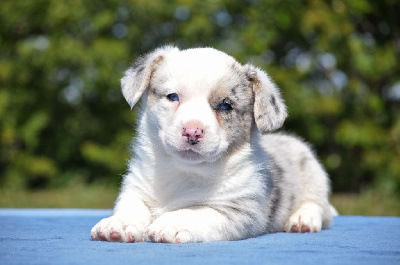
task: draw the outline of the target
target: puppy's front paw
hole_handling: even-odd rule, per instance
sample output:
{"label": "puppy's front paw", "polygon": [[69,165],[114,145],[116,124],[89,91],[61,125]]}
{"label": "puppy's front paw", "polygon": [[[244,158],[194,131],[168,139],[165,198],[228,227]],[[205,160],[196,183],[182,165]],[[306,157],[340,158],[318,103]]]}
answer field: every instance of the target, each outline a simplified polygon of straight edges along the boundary
{"label": "puppy's front paw", "polygon": [[135,224],[127,219],[121,217],[111,216],[103,219],[92,228],[91,233],[91,237],[93,240],[104,241],[129,242],[129,243],[141,241],[145,241],[145,228],[138,224]]}
{"label": "puppy's front paw", "polygon": [[179,217],[180,215],[172,213],[167,213],[155,220],[149,227],[147,234],[147,238],[153,242],[164,243],[187,243],[196,242],[194,238],[192,233],[187,226],[188,225],[183,219]]}
{"label": "puppy's front paw", "polygon": [[301,233],[310,232],[319,232],[322,227],[322,210],[320,206],[314,203],[305,203],[289,217],[284,227],[284,232],[303,232]]}

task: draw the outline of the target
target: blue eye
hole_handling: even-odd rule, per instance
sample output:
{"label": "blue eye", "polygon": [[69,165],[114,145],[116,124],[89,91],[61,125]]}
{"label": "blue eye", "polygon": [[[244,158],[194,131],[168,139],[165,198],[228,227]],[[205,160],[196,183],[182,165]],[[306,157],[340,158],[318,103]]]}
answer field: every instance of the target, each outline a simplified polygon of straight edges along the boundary
{"label": "blue eye", "polygon": [[232,108],[232,106],[228,103],[224,102],[220,104],[219,103],[218,108],[220,110],[231,110]]}
{"label": "blue eye", "polygon": [[178,94],[174,93],[170,93],[172,94],[168,94],[167,97],[170,101],[179,101],[179,97]]}

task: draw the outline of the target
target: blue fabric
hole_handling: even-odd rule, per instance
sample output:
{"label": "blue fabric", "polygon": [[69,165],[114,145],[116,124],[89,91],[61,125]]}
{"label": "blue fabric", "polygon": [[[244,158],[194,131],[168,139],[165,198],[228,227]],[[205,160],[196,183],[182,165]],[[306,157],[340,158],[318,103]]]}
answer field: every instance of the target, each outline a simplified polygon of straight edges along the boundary
{"label": "blue fabric", "polygon": [[111,210],[16,210],[0,209],[0,264],[143,264],[293,264],[400,264],[400,218],[384,217],[367,217],[345,216],[336,217],[331,228],[315,234],[303,234],[281,233],[264,235],[259,237],[240,241],[203,243],[182,245],[147,243],[114,243],[91,241],[89,234],[92,226],[102,218],[111,215]]}

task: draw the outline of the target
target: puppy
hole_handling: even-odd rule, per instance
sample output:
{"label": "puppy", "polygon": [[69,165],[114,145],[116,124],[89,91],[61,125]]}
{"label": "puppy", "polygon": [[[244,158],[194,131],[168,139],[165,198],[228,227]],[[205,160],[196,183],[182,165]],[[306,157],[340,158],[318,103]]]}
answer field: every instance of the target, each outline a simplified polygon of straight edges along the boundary
{"label": "puppy", "polygon": [[335,211],[328,202],[329,182],[327,175],[310,150],[303,142],[291,136],[269,133],[281,127],[287,115],[286,107],[278,89],[265,72],[249,64],[242,65],[229,55],[211,48],[200,48],[184,50],[169,46],[158,49],[138,59],[126,72],[121,81],[123,95],[132,108],[142,98],[136,139],[133,145],[134,156],[129,163],[129,172],[125,175],[119,196],[115,204],[113,215],[100,221],[91,231],[91,238],[95,240],[133,242],[150,240],[154,242],[181,243],[244,239],[274,232],[317,232],[329,226]]}

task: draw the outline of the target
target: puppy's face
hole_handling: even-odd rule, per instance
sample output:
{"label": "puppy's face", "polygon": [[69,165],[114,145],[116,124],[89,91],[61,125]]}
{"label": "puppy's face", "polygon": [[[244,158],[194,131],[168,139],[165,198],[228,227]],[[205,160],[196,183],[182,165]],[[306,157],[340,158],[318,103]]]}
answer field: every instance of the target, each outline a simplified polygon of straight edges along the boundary
{"label": "puppy's face", "polygon": [[239,147],[244,143],[249,141],[253,118],[253,106],[254,98],[251,84],[242,70],[242,66],[223,53],[210,49],[193,49],[166,56],[158,68],[154,70],[149,85],[146,106],[150,124],[158,132],[157,136],[166,151],[180,161],[187,163],[211,162]]}
{"label": "puppy's face", "polygon": [[[263,88],[261,82],[257,77],[257,69],[241,65],[232,58],[226,54],[210,48],[184,50],[180,51],[175,48],[167,47],[162,54],[160,49],[139,60],[132,68],[128,69],[125,76],[122,80],[123,91],[128,102],[137,100],[137,94],[144,90],[146,114],[147,122],[151,139],[163,147],[166,152],[177,160],[189,164],[197,164],[205,162],[212,162],[239,149],[246,143],[250,142],[252,128],[256,123],[258,127],[274,127],[273,121],[267,117],[271,115],[265,111],[254,111],[258,108],[265,108],[268,103],[274,105],[269,109],[274,111],[274,116],[281,115],[286,116],[285,106],[277,93],[265,93],[264,97],[260,98]],[[267,120],[268,125],[262,122],[263,119]],[[132,93],[132,86],[136,86]]]}

